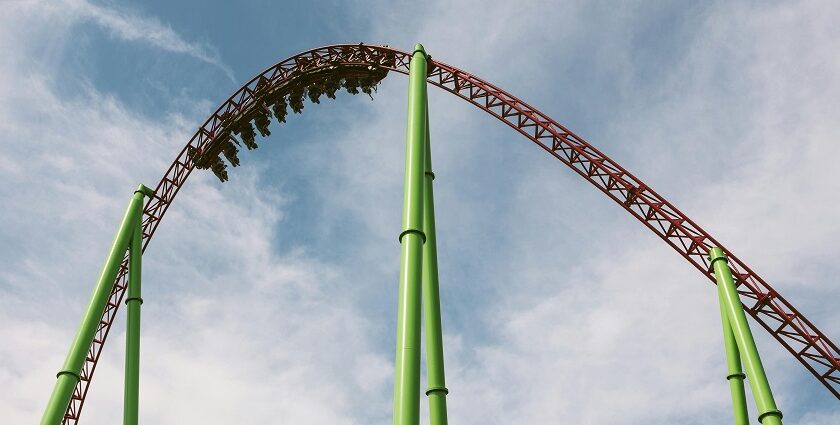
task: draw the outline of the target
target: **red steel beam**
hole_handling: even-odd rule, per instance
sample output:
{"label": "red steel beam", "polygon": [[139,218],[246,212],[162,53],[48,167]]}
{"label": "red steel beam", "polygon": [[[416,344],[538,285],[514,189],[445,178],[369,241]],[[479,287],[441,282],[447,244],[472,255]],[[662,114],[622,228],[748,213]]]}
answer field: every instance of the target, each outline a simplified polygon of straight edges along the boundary
{"label": "red steel beam", "polygon": [[[548,116],[496,86],[460,69],[438,61],[432,61],[428,75],[428,82],[463,99],[508,125],[570,168],[618,204],[666,243],[714,283],[707,252],[713,246],[722,247],[728,258],[745,310],[830,391],[840,400],[840,349],[791,304],[735,255],[659,194],[596,148]],[[182,149],[156,187],[155,194],[144,206],[143,229],[144,251],[169,207],[194,168],[187,150],[196,148],[200,152],[212,146],[223,125],[223,117],[235,117],[255,104],[256,83],[261,79],[267,79],[271,86],[293,85],[301,77],[334,66],[368,66],[408,75],[410,53],[383,46],[359,44],[343,44],[321,47],[303,52],[277,63],[256,76],[227,99],[205,122]],[[127,264],[125,260],[88,355],[63,424],[74,424],[78,422],[101,351],[125,292]]]}

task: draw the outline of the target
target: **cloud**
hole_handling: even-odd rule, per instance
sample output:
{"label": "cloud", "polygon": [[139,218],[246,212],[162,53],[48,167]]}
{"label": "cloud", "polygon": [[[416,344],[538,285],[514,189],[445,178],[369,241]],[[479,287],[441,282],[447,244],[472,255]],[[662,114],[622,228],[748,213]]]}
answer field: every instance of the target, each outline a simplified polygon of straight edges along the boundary
{"label": "cloud", "polygon": [[[831,176],[840,86],[837,57],[837,8],[828,4],[756,6],[711,5],[696,9],[601,5],[574,1],[559,7],[553,2],[491,6],[484,2],[433,2],[414,12],[415,25],[406,31],[404,20],[378,22],[372,39],[403,47],[420,40],[434,57],[489,79],[560,120],[633,171],[722,240],[832,337],[840,317],[829,301],[839,295],[831,283],[838,270],[833,245],[840,228],[832,219],[840,213],[836,180]],[[432,88],[431,109],[445,329],[446,333],[450,418],[460,423],[700,423],[729,421],[729,399],[724,379],[719,317],[711,285],[671,250],[595,190],[508,129]],[[332,215],[320,225],[341,227],[350,215],[378,240],[388,240],[398,226],[399,196],[405,83],[390,78],[370,112],[347,121],[359,123],[335,132],[341,141],[329,151],[339,157],[312,158],[313,167],[331,170],[318,176]],[[815,423],[828,422],[837,401],[753,322],[778,402],[788,418],[808,417]],[[386,245],[357,251],[354,259],[370,270],[391,251]],[[387,282],[393,268],[376,278]]]}
{"label": "cloud", "polygon": [[[350,424],[363,398],[382,399],[390,387],[390,361],[371,349],[365,319],[350,301],[332,296],[342,282],[332,266],[302,254],[277,255],[272,240],[283,219],[284,193],[264,188],[255,166],[239,169],[236,181],[222,187],[209,175],[197,173],[183,189],[183,202],[172,208],[144,262],[143,388],[144,420],[157,423],[201,422],[211,424],[243,421],[257,423],[276,420],[278,409],[287,420],[317,424]],[[0,177],[7,183],[0,187],[3,250],[0,283],[0,335],[13,343],[0,345],[0,380],[16,390],[0,399],[0,411],[7,423],[32,423],[40,417],[67,348],[126,203],[138,181],[152,186],[195,127],[195,120],[176,114],[157,121],[88,86],[66,98],[54,87],[54,69],[22,68],[34,47],[64,36],[63,16],[35,8],[5,19],[0,29],[0,40],[18,46],[0,66],[3,94],[0,104]],[[85,422],[114,424],[121,417],[123,322],[121,314],[113,329],[85,408]]]}
{"label": "cloud", "polygon": [[[834,222],[840,203],[824,194],[838,192],[832,177],[838,92],[836,8],[830,5],[753,7],[722,5],[690,10],[574,3],[534,2],[522,5],[431,2],[412,19],[382,2],[372,13],[379,18],[365,39],[409,47],[419,39],[433,55],[495,82],[567,124],[644,179],[731,247],[830,335],[840,318],[828,300],[837,299],[834,246],[840,227]],[[405,79],[387,78],[374,103],[356,97],[309,108],[303,120],[290,120],[288,130],[307,125],[306,138],[273,148],[268,143],[221,187],[205,174],[194,174],[163,222],[146,257],[141,413],[148,423],[262,423],[280,418],[305,423],[389,423],[404,130]],[[717,423],[730,420],[718,312],[711,285],[668,248],[590,186],[510,130],[454,98],[433,90],[431,103],[449,407],[452,423]],[[0,154],[1,238],[7,248],[0,257],[0,340],[15,342],[0,347],[0,378],[17,392],[0,400],[0,412],[13,424],[37,421],[129,193],[138,182],[153,183],[201,118],[187,115],[152,121],[92,87],[68,100],[56,92],[50,70],[19,69],[48,29],[62,36],[62,14],[32,13],[5,19],[0,38],[9,60],[0,64]],[[775,343],[756,328],[761,352],[781,408],[789,420],[815,425],[837,422],[836,401]],[[105,424],[120,421],[123,322],[118,318],[85,408],[86,421]],[[305,223],[315,236],[280,252],[276,242]],[[118,24],[99,23],[121,39],[141,40]],[[312,181],[305,193],[290,177]]]}
{"label": "cloud", "polygon": [[144,16],[130,10],[105,7],[97,5],[85,0],[64,0],[70,12],[75,14],[80,20],[88,20],[108,31],[115,37],[125,41],[145,43],[165,51],[189,56],[217,67],[234,83],[237,82],[232,68],[223,62],[218,52],[212,46],[188,41],[169,26],[161,22],[157,18]]}

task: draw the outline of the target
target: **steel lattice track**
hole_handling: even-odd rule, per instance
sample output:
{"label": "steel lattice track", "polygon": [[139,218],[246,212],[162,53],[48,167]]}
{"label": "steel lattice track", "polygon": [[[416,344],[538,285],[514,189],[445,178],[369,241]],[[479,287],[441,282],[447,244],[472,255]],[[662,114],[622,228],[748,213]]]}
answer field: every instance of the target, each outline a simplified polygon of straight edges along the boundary
{"label": "steel lattice track", "polygon": [[[453,66],[432,61],[427,81],[457,96],[485,111],[517,131],[569,167],[621,206],[664,241],[714,283],[714,275],[709,269],[708,250],[713,246],[721,246],[728,257],[746,311],[797,359],[836,397],[840,400],[840,351],[837,346],[742,261],[670,203],[610,158],[553,119],[496,86]],[[221,105],[184,147],[157,186],[155,196],[144,205],[143,226],[144,251],[166,212],[195,166],[187,153],[189,148],[204,150],[211,146],[222,126],[222,115],[235,116],[249,110],[255,103],[255,87],[260,78],[268,79],[272,87],[293,84],[296,79],[331,66],[371,66],[408,75],[410,53],[383,46],[345,44],[321,47],[298,54],[274,65],[256,76]],[[124,260],[81,373],[81,380],[76,387],[65,415],[64,424],[77,424],[104,344],[126,289],[127,260]]]}

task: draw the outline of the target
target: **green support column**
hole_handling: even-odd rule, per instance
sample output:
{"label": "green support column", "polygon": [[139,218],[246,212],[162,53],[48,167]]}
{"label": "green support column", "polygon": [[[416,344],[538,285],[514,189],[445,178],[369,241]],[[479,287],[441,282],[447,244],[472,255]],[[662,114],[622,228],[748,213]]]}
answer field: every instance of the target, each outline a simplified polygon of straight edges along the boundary
{"label": "green support column", "polygon": [[75,387],[80,380],[80,373],[85,361],[86,355],[95,335],[100,319],[106,306],[122,261],[135,229],[135,223],[142,216],[143,196],[152,196],[154,192],[141,184],[130,202],[91,298],[73,341],[64,365],[57,375],[57,380],[41,421],[41,425],[57,425],[61,423]]}
{"label": "green support column", "polygon": [[405,179],[402,230],[399,237],[401,248],[397,328],[397,340],[395,369],[393,425],[419,425],[421,291],[423,246],[425,239],[422,227],[423,223],[423,186],[425,155],[426,127],[426,56],[422,45],[416,44],[410,64],[405,168]]}
{"label": "green support column", "polygon": [[741,368],[740,354],[737,345],[726,311],[725,304],[721,296],[721,291],[718,291],[726,357],[727,371],[727,377],[730,387],[733,406],[734,418],[735,425],[748,425],[749,421],[744,388],[744,382],[745,376]]}
{"label": "green support column", "polygon": [[434,175],[432,169],[428,110],[427,106],[426,113],[425,174],[423,226],[426,237],[426,241],[423,248],[422,300],[426,339],[426,356],[428,387],[426,394],[429,400],[429,416],[431,425],[447,425],[447,419],[446,396],[448,392],[445,383],[439,284],[437,263],[436,240],[433,188]]}
{"label": "green support column", "polygon": [[141,217],[137,218],[129,248],[129,271],[128,294],[126,301],[127,309],[127,321],[124,393],[124,425],[137,425],[139,412],[139,362],[141,306],[143,302],[141,295],[142,249],[142,224]]}
{"label": "green support column", "polygon": [[782,412],[778,410],[752,335],[729,267],[727,258],[721,248],[715,247],[710,250],[709,256],[714,272],[717,283],[719,296],[724,309],[739,352],[748,376],[752,392],[759,412],[758,419],[763,425],[782,425]]}

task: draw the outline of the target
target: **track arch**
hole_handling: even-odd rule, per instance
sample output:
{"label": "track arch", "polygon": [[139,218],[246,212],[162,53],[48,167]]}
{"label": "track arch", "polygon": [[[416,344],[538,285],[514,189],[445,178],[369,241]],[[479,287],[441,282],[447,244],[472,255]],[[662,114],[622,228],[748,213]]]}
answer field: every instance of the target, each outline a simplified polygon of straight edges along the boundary
{"label": "track arch", "polygon": [[[631,214],[714,283],[707,254],[710,246],[722,246],[728,257],[746,311],[799,361],[836,397],[840,400],[840,349],[790,303],[738,258],[674,206],[629,172],[584,140],[548,116],[494,85],[460,69],[441,62],[433,61],[427,78],[428,82],[476,106],[514,129],[570,168]],[[315,81],[326,70],[337,67],[378,72],[392,71],[408,75],[410,53],[383,46],[356,44],[342,44],[316,48],[297,54],[274,65],[256,76],[227,99],[205,122],[182,149],[156,187],[156,195],[145,203],[143,214],[143,249],[147,246],[176,195],[195,167],[195,153],[211,149],[225,136],[226,119],[247,114],[260,100],[260,92],[267,88],[287,88]],[[83,367],[65,416],[64,424],[77,424],[103,347],[117,311],[125,293],[127,278],[127,259],[122,265]]]}

